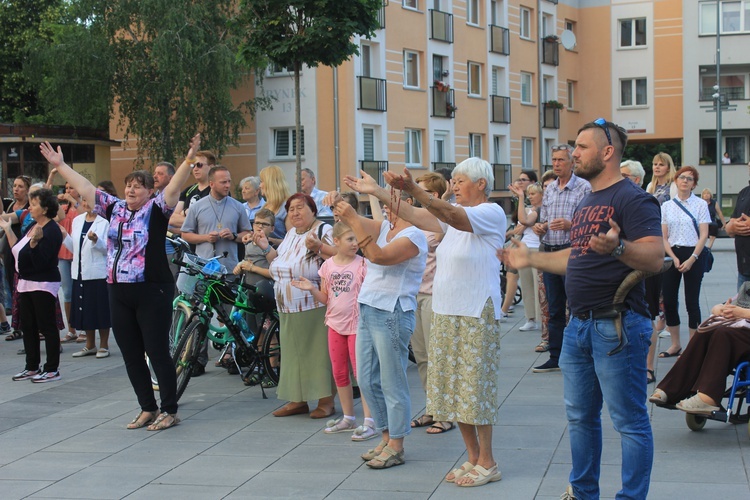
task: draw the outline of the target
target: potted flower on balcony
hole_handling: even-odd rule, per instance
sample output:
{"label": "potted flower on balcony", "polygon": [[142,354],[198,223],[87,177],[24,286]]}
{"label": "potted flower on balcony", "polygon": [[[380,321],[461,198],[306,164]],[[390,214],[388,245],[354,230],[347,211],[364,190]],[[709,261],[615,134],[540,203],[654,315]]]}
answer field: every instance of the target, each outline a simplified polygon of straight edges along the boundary
{"label": "potted flower on balcony", "polygon": [[450,89],[450,85],[447,84],[442,81],[438,80],[434,80],[434,84],[437,90],[441,92],[448,92]]}
{"label": "potted flower on balcony", "polygon": [[559,38],[558,36],[554,35],[548,35],[544,37],[544,41],[549,42],[554,42],[554,43],[558,42]]}
{"label": "potted flower on balcony", "polygon": [[446,111],[448,115],[451,115],[456,112],[458,108],[452,103],[448,102],[447,104],[446,102]]}
{"label": "potted flower on balcony", "polygon": [[547,108],[556,109],[563,109],[564,105],[560,102],[556,100],[550,100],[545,103],[545,104]]}

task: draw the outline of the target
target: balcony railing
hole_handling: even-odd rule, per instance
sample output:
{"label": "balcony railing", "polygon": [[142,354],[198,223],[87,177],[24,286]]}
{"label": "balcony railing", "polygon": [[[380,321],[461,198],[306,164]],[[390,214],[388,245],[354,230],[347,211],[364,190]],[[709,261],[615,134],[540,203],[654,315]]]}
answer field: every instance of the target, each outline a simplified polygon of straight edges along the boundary
{"label": "balcony railing", "polygon": [[555,106],[551,106],[547,103],[543,103],[543,127],[546,128],[560,129],[560,111],[559,107]]}
{"label": "balcony railing", "polygon": [[451,14],[437,10],[430,9],[431,39],[437,40],[449,43],[453,43],[453,16]]}
{"label": "balcony railing", "polygon": [[433,171],[437,171],[439,169],[447,168],[451,170],[451,171],[456,167],[456,163],[454,162],[432,162],[432,169]]}
{"label": "balcony railing", "polygon": [[512,181],[512,164],[501,164],[496,163],[492,164],[494,179],[493,191],[508,191],[508,187]]}
{"label": "balcony railing", "polygon": [[558,4],[558,0],[546,0],[554,4]]}
{"label": "balcony railing", "polygon": [[431,116],[435,117],[454,118],[456,109],[454,97],[454,90],[450,89],[438,90],[438,87],[431,87],[433,108]]}
{"label": "balcony railing", "polygon": [[558,66],[559,64],[559,45],[556,37],[546,37],[542,39],[543,44],[542,57],[542,63]]}
{"label": "balcony railing", "polygon": [[491,43],[490,52],[507,55],[510,55],[510,47],[509,30],[510,29],[494,25],[490,25]]}
{"label": "balcony railing", "polygon": [[[721,95],[730,100],[745,100],[745,87],[724,87],[719,90]],[[713,94],[716,92],[711,88],[705,88],[701,90],[700,97],[700,101],[713,101]]]}
{"label": "balcony railing", "polygon": [[360,168],[376,180],[381,187],[385,187],[385,182],[383,178],[384,172],[388,170],[388,161],[366,160],[360,160]]}
{"label": "balcony railing", "polygon": [[385,8],[386,4],[384,3],[378,11],[377,18],[380,28],[381,29],[385,29],[386,26],[385,21]]}
{"label": "balcony railing", "polygon": [[511,116],[510,97],[491,95],[492,109],[491,121],[494,123],[511,123]]}
{"label": "balcony railing", "polygon": [[359,90],[360,96],[359,109],[379,111],[387,111],[387,101],[386,80],[361,76],[357,77],[359,81]]}

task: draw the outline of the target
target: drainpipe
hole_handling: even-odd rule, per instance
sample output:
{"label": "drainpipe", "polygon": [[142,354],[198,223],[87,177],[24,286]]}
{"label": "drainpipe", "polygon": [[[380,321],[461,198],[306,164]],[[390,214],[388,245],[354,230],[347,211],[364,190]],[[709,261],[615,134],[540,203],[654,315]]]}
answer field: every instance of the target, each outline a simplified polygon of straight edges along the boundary
{"label": "drainpipe", "polygon": [[340,190],[340,148],[339,125],[339,104],[338,81],[338,76],[337,67],[333,66],[333,102],[334,124],[334,154],[336,190]]}
{"label": "drainpipe", "polygon": [[537,42],[539,47],[538,51],[537,66],[538,83],[537,87],[538,101],[538,144],[539,156],[538,175],[540,179],[543,173],[544,157],[545,151],[543,133],[544,107],[542,103],[542,86],[543,82],[542,67],[542,58],[544,47],[544,43],[542,38],[543,28],[543,18],[541,8],[541,0],[537,0],[537,13],[538,21]]}

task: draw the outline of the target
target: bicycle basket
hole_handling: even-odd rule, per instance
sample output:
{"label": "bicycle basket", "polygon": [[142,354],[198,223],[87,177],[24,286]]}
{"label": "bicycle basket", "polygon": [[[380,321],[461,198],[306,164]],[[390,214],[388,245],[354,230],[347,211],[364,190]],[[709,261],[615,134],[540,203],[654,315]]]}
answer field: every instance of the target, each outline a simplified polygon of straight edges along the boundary
{"label": "bicycle basket", "polygon": [[189,296],[192,296],[195,290],[195,286],[201,276],[198,274],[191,275],[186,272],[186,268],[194,270],[200,270],[209,261],[196,255],[186,254],[183,257],[186,266],[182,267],[177,278],[176,285],[179,291]]}
{"label": "bicycle basket", "polygon": [[249,292],[248,301],[256,311],[267,313],[273,312],[276,308],[274,288],[273,281],[269,280],[261,280],[254,284],[256,288],[256,292]]}

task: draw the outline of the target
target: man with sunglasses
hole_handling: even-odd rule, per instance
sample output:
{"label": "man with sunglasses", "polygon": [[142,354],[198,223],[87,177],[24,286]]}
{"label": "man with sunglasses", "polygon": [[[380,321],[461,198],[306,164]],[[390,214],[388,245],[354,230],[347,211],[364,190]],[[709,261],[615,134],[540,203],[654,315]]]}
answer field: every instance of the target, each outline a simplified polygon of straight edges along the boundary
{"label": "man with sunglasses", "polygon": [[209,183],[209,171],[216,163],[216,157],[211,151],[205,150],[197,152],[195,163],[191,164],[192,174],[196,181],[196,184],[191,185],[180,193],[179,201],[169,221],[170,230],[174,233],[179,235],[191,204],[207,196],[211,190]]}
{"label": "man with sunglasses", "polygon": [[[540,238],[539,252],[553,252],[565,249],[570,247],[570,231],[574,209],[591,190],[589,182],[576,176],[573,172],[571,149],[567,144],[552,146],[552,166],[557,178],[545,191],[539,221],[534,227],[534,231]],[[566,324],[566,316],[567,298],[565,290],[565,277],[554,273],[544,272],[543,279],[547,295],[549,318],[548,324],[549,340],[549,359],[544,363],[533,368],[533,373],[544,373],[559,371],[559,358],[563,341],[563,335]]]}
{"label": "man with sunglasses", "polygon": [[573,156],[577,175],[591,182],[592,192],[576,207],[571,226],[571,248],[542,256],[528,251],[521,242],[517,248],[504,251],[502,257],[517,267],[533,266],[565,276],[572,318],[566,329],[560,361],[564,382],[564,398],[569,426],[572,460],[570,484],[561,498],[599,498],[599,482],[602,447],[601,411],[604,400],[615,428],[621,435],[622,467],[622,488],[616,498],[646,499],[648,493],[653,457],[653,438],[646,403],[646,360],[652,330],[641,281],[630,287],[624,298],[615,302],[616,291],[633,270],[660,272],[663,263],[664,249],[661,233],[661,216],[658,201],[639,187],[622,177],[619,166],[627,139],[624,129],[601,118],[583,126],[579,131]]}

